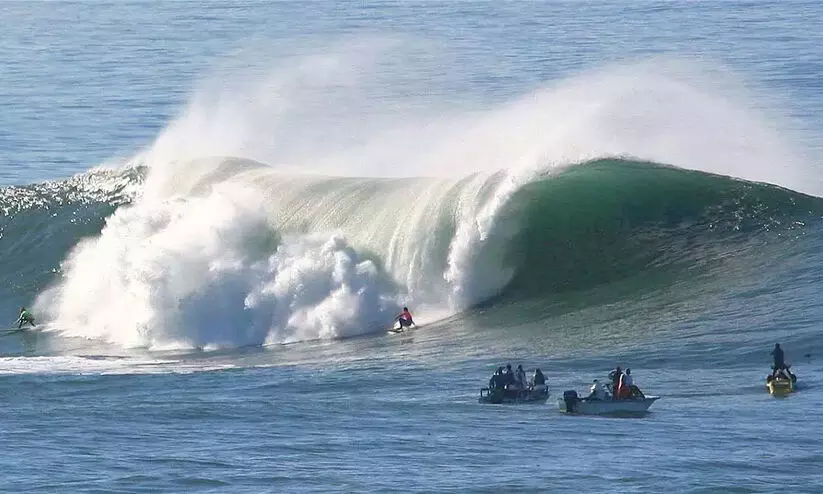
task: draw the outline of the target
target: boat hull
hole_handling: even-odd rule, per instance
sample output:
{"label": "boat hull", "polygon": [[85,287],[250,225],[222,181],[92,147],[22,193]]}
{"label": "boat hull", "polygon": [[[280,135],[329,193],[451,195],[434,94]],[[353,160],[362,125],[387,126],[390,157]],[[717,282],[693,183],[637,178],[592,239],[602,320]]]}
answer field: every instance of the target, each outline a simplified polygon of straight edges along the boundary
{"label": "boat hull", "polygon": [[573,401],[570,411],[567,402],[562,398],[558,398],[558,408],[564,412],[585,415],[630,415],[645,414],[652,405],[660,397],[652,396],[647,396],[643,398],[635,398],[615,400],[598,400],[578,399]]}

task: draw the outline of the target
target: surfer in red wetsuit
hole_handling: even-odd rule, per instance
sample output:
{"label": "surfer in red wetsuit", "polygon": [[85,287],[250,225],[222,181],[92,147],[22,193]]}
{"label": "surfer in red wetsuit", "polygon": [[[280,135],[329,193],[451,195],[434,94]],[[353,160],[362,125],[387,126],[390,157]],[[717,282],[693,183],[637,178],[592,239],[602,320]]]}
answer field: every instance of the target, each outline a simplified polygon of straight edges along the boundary
{"label": "surfer in red wetsuit", "polygon": [[400,325],[400,329],[414,325],[414,322],[410,313],[407,307],[403,307],[403,310],[396,318]]}

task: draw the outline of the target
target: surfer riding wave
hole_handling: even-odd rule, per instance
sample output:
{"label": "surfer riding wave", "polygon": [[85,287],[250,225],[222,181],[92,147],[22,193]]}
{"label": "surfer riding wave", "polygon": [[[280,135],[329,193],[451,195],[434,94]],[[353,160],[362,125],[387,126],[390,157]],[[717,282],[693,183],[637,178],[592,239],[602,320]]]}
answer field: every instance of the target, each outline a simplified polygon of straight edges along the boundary
{"label": "surfer riding wave", "polygon": [[415,325],[412,316],[409,311],[407,307],[403,307],[403,311],[394,318],[399,322],[399,329],[403,329]]}

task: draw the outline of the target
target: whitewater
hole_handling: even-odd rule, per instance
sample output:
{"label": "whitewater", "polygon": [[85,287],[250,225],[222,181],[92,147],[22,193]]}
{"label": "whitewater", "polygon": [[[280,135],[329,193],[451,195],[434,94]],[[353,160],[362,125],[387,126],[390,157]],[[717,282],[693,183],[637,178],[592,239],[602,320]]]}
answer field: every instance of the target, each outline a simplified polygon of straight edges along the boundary
{"label": "whitewater", "polygon": [[[7,410],[0,436],[12,452],[0,461],[8,482],[0,491],[284,491],[729,492],[814,492],[820,481],[820,352],[823,185],[819,178],[823,103],[819,89],[819,6],[810,2],[676,6],[652,1],[632,6],[608,2],[585,9],[573,4],[384,4],[368,5],[236,4],[115,5],[105,12],[77,4],[13,5],[0,13],[9,29],[0,38],[5,63],[0,165],[0,311],[12,321],[22,305],[36,314],[34,331],[0,335],[0,384]],[[562,416],[553,401],[567,388],[582,391],[616,365],[630,366],[643,391],[663,396],[649,415],[637,420]],[[547,405],[502,407],[476,403],[493,369],[508,362],[544,370],[552,395]],[[801,382],[800,392],[777,401],[762,389],[771,346],[780,341]],[[385,334],[402,307],[409,306],[419,327],[403,335]]]}

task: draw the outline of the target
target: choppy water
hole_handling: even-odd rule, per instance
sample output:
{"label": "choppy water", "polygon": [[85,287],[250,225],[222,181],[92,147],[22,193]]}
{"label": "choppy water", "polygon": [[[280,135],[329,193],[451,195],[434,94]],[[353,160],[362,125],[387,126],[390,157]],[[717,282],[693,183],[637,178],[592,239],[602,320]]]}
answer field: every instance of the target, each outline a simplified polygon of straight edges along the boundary
{"label": "choppy water", "polygon": [[[819,492],[821,481],[819,350],[822,186],[818,171],[823,126],[821,8],[813,2],[634,3],[383,3],[99,4],[63,2],[2,5],[0,165],[0,310],[12,322],[20,305],[33,306],[39,332],[0,336],[4,491],[135,492],[472,491],[481,492]],[[642,419],[571,417],[558,414],[553,400],[566,389],[582,389],[617,364],[631,367],[641,389],[662,397]],[[553,395],[547,405],[503,406],[477,404],[478,393],[495,367],[508,362],[545,370]],[[785,347],[802,388],[788,399],[773,399],[762,387],[776,340]],[[406,303],[422,326],[408,335],[384,335],[386,323]]]}

